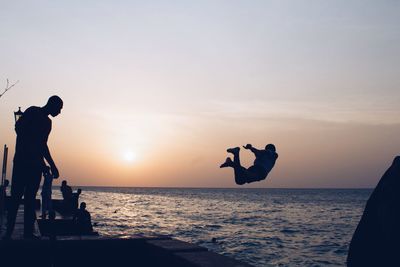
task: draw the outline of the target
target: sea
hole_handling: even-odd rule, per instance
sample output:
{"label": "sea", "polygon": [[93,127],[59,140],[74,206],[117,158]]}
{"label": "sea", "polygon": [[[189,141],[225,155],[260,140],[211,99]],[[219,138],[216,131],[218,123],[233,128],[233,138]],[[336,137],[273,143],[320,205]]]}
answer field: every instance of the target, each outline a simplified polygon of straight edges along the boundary
{"label": "sea", "polygon": [[[181,188],[122,188],[100,187],[82,187],[83,191],[80,200],[87,202],[87,209],[91,214],[95,230],[104,236],[157,235],[169,235],[175,238],[197,244],[217,253],[229,256],[255,266],[345,266],[349,243],[361,216],[367,200],[373,190],[367,189],[213,189]],[[53,190],[55,197],[61,197],[58,188]]]}

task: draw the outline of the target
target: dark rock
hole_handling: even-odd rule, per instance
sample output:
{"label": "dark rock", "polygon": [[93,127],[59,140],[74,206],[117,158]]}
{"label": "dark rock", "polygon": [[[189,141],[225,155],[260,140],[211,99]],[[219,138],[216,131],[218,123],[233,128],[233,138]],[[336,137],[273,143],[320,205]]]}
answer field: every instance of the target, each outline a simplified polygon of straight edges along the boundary
{"label": "dark rock", "polygon": [[384,174],[368,200],[364,212],[351,241],[347,261],[347,266],[351,267],[356,266],[400,266],[399,254],[400,250],[400,158],[399,156],[394,159],[392,164]]}

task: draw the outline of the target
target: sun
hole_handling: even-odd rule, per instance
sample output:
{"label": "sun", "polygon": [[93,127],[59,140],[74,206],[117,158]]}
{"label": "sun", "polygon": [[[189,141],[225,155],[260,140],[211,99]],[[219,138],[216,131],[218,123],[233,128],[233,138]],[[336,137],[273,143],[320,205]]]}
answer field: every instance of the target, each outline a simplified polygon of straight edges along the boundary
{"label": "sun", "polygon": [[124,161],[131,163],[132,162],[136,161],[137,157],[137,154],[134,152],[130,150],[127,150],[123,152],[123,157]]}

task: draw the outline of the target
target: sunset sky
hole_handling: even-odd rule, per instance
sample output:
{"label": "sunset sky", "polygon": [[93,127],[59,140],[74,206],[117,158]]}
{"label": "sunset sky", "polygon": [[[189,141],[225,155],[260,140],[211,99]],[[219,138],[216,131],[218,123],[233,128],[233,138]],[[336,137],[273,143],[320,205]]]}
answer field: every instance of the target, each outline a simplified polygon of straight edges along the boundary
{"label": "sunset sky", "polygon": [[[20,82],[0,99],[0,145],[7,144],[13,157],[15,142],[13,111],[33,105],[43,106],[51,95],[58,94],[64,101],[64,108],[59,116],[53,119],[53,128],[48,145],[62,177],[74,185],[185,187],[235,187],[232,169],[218,169],[227,156],[226,148],[250,143],[261,148],[268,143],[274,143],[280,156],[275,168],[264,182],[254,183],[249,187],[373,187],[400,150],[400,1],[256,1],[206,1],[52,1],[3,1],[0,10],[0,84],[2,92],[7,80]],[[243,164],[250,165],[254,157],[243,149]]]}

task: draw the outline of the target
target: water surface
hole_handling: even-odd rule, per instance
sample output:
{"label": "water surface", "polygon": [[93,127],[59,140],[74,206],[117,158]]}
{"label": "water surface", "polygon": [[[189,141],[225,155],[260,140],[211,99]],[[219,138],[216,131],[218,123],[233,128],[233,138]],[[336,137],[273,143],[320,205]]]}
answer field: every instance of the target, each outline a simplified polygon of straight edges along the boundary
{"label": "water surface", "polygon": [[[86,202],[96,229],[103,235],[165,234],[183,240],[198,244],[218,253],[230,256],[257,266],[344,266],[349,242],[362,213],[365,203],[372,190],[362,189],[353,190],[347,189],[202,189],[142,188],[106,188],[86,187],[80,199]],[[58,190],[54,190],[55,196],[59,196]],[[211,242],[212,238],[216,238],[216,242]]]}

